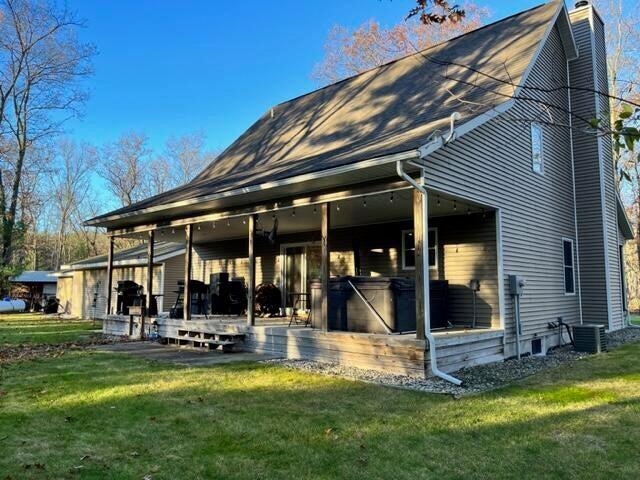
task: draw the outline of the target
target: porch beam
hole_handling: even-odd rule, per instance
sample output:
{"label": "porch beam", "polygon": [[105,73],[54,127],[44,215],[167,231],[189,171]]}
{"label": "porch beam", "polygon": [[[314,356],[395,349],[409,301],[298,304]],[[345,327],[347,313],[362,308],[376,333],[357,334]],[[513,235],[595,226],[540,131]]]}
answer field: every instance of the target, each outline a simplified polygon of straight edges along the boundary
{"label": "porch beam", "polygon": [[112,286],[113,278],[113,264],[114,244],[115,240],[113,236],[109,236],[109,242],[107,260],[107,284],[106,307],[106,314],[109,315],[111,314],[111,310],[113,285]]}
{"label": "porch beam", "polygon": [[425,296],[428,296],[429,278],[425,278],[425,271],[428,276],[428,268],[425,268],[425,261],[428,266],[428,258],[425,258],[424,252],[429,250],[424,248],[425,242],[428,242],[428,234],[426,239],[424,234],[428,231],[426,206],[426,202],[423,203],[423,195],[419,190],[413,189],[413,212],[415,259],[415,297],[416,319],[416,338],[420,340],[425,340],[425,317],[429,312],[425,312]]}
{"label": "porch beam", "polygon": [[192,265],[192,225],[188,223],[185,227],[185,254],[184,277],[183,307],[183,319],[186,321],[191,320],[191,307],[190,288],[190,284]]}
{"label": "porch beam", "polygon": [[394,191],[410,189],[404,181],[392,181],[382,182],[378,181],[359,184],[348,188],[330,189],[314,194],[303,195],[299,197],[288,197],[276,199],[272,201],[241,208],[229,209],[218,212],[179,218],[161,223],[146,224],[128,228],[108,230],[111,235],[124,236],[144,232],[153,229],[180,227],[190,223],[199,223],[224,220],[228,218],[243,217],[253,214],[263,214],[291,208],[297,208],[314,205],[320,205],[326,202],[342,201],[359,197],[387,194]]}
{"label": "porch beam", "polygon": [[147,274],[146,297],[146,310],[145,315],[142,316],[141,325],[141,337],[144,337],[144,320],[145,316],[150,319],[151,317],[151,308],[153,300],[153,277],[154,271],[153,267],[154,263],[154,245],[155,235],[154,231],[148,232],[147,247]]}
{"label": "porch beam", "polygon": [[321,316],[320,323],[322,331],[328,331],[329,318],[329,295],[330,273],[330,256],[329,241],[331,205],[328,201],[321,205],[321,270],[320,274],[321,278]]}
{"label": "porch beam", "polygon": [[248,221],[248,283],[247,306],[247,323],[251,326],[255,325],[255,298],[256,276],[255,245],[255,228],[256,220],[255,215],[250,215]]}

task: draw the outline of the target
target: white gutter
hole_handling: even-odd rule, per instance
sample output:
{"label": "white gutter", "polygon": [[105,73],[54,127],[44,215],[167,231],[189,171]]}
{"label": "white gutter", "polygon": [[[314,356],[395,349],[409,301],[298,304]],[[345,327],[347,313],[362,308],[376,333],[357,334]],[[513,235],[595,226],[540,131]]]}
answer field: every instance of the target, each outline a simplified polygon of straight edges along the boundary
{"label": "white gutter", "polygon": [[[428,249],[428,192],[424,185],[418,182],[404,171],[404,165],[402,161],[396,161],[396,168],[398,175],[421,193],[422,207],[423,213],[425,217],[423,222],[422,245],[422,256],[423,260],[422,264],[424,284],[423,304],[424,318],[424,333],[429,345],[430,369],[433,375],[457,385],[462,385],[461,380],[442,371],[438,368],[437,361],[436,343],[435,339],[431,333],[430,318],[429,282]],[[457,112],[451,115],[451,126],[449,134],[446,139],[441,136],[433,139],[428,143],[420,148],[421,158],[424,158],[423,152],[431,153],[445,145],[455,138],[455,133],[454,122],[460,116]],[[424,167],[422,167],[422,176],[424,179]]]}

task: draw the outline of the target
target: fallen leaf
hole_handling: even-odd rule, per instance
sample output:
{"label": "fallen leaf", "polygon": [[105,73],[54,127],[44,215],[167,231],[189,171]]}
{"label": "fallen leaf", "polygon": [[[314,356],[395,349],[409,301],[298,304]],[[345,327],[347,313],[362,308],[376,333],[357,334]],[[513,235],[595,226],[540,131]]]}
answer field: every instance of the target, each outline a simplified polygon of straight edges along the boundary
{"label": "fallen leaf", "polygon": [[65,422],[70,422],[72,421],[72,417],[70,416],[66,416],[65,418]]}
{"label": "fallen leaf", "polygon": [[132,451],[130,455],[133,457],[138,457],[139,455],[139,453],[135,451],[133,453]]}
{"label": "fallen leaf", "polygon": [[91,455],[85,454],[87,455],[83,455],[80,459],[80,461],[83,461],[91,457],[89,456]]}
{"label": "fallen leaf", "polygon": [[152,421],[156,421],[157,417],[156,419],[156,416],[153,416],[149,417],[149,420]]}

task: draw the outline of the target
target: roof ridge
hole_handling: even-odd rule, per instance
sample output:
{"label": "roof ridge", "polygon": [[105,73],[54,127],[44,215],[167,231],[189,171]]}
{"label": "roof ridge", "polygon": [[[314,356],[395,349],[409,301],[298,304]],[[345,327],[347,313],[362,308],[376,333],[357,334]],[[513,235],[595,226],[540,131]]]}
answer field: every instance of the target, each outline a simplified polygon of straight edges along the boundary
{"label": "roof ridge", "polygon": [[443,41],[437,43],[417,51],[397,58],[380,65],[368,69],[348,77],[291,98],[273,105],[270,109],[286,104],[312,94],[349,81],[366,74],[415,56],[423,54],[428,51],[441,46],[447,43],[458,40],[466,36],[495,26],[503,22],[553,3],[564,3],[563,0],[553,0],[536,5],[528,9],[520,11],[464,33]]}

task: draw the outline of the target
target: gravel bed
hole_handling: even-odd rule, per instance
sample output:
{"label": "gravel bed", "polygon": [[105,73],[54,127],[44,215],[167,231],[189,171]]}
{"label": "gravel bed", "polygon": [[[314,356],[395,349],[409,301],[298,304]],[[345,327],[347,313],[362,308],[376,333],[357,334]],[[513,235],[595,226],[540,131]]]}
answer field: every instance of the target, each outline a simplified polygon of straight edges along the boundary
{"label": "gravel bed", "polygon": [[[551,368],[586,357],[588,354],[574,351],[570,345],[551,350],[546,356],[527,356],[520,359],[512,359],[501,362],[466,368],[455,372],[455,376],[464,382],[460,387],[438,378],[429,378],[425,379],[393,374],[347,366],[334,363],[325,363],[307,360],[287,360],[279,359],[265,361],[269,363],[274,363],[288,367],[311,372],[343,377],[371,383],[432,393],[446,394],[459,396],[487,391],[503,386],[546,369]],[[640,328],[629,328],[608,334],[608,347],[614,347],[628,342],[640,340]]]}

